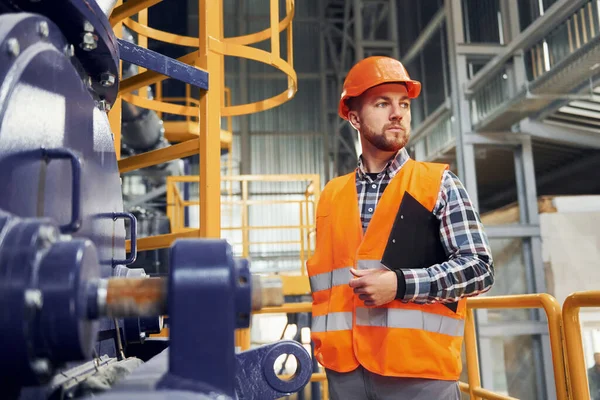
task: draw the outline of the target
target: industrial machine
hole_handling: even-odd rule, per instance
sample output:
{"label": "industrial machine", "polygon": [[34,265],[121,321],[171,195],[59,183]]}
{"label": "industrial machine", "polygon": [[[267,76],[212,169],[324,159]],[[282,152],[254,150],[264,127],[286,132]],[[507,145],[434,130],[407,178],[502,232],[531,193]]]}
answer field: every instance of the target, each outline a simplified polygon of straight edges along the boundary
{"label": "industrial machine", "polygon": [[[301,390],[310,380],[312,364],[308,352],[297,342],[284,341],[236,353],[234,339],[235,329],[248,327],[252,310],[283,303],[282,284],[251,275],[247,260],[234,259],[229,244],[219,239],[178,239],[168,251],[168,274],[150,277],[141,269],[128,267],[136,261],[137,220],[133,213],[124,212],[120,178],[113,139],[107,114],[118,95],[120,59],[195,85],[206,72],[187,67],[179,62],[115,37],[107,16],[116,1],[74,0],[0,0],[0,355],[0,376],[4,399],[56,399],[89,397],[104,399],[275,399]],[[137,146],[165,146],[158,130],[146,124],[156,123],[155,116],[124,106],[124,141],[134,153]],[[142,344],[149,335],[160,331],[167,317],[170,335],[164,347],[146,361],[125,355],[128,344]],[[288,380],[279,379],[274,370],[275,359],[284,354],[295,355],[299,365],[295,375]],[[131,236],[131,251],[125,253],[126,223]]]}

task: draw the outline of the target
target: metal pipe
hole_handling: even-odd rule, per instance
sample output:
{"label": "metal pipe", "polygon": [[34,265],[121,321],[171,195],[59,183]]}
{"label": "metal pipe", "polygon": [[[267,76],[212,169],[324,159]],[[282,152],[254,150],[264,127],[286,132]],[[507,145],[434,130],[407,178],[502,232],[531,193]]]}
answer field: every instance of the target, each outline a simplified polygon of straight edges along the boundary
{"label": "metal pipe", "polygon": [[256,311],[260,310],[264,307],[269,307],[280,306],[284,304],[283,285],[281,278],[262,276],[254,274],[252,276],[252,310]]}
{"label": "metal pipe", "polygon": [[168,292],[167,279],[163,278],[109,278],[106,283],[106,294],[104,307],[99,308],[104,310],[106,316],[118,318],[149,316],[157,316],[167,314],[167,296]]}
{"label": "metal pipe", "polygon": [[117,2],[117,0],[96,0],[96,1],[98,5],[106,16],[109,17],[111,13]]}
{"label": "metal pipe", "polygon": [[[143,277],[141,278],[111,278],[101,280],[95,288],[97,294],[93,297],[97,302],[98,316],[106,316],[116,318],[159,316],[168,314],[168,278],[153,278]],[[265,307],[276,307],[284,304],[283,285],[281,278],[262,276],[254,274],[251,277],[251,292],[252,310],[257,311]]]}

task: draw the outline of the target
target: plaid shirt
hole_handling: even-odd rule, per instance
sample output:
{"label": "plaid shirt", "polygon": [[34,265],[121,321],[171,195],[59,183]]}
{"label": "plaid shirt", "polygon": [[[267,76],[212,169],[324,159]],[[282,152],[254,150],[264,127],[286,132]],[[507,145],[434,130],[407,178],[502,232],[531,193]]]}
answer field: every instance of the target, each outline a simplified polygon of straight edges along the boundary
{"label": "plaid shirt", "polygon": [[[448,257],[448,261],[421,269],[402,269],[397,272],[399,281],[397,298],[404,301],[410,301],[418,303],[453,302],[465,297],[474,296],[488,291],[492,286],[494,279],[493,261],[489,243],[478,214],[474,209],[467,193],[457,176],[449,171],[444,171],[439,194],[433,212],[440,221],[440,239]],[[367,228],[379,200],[390,181],[400,170],[409,158],[407,151],[403,148],[394,159],[390,160],[380,174],[366,174],[361,156],[356,171],[356,181],[360,214],[363,230]]]}

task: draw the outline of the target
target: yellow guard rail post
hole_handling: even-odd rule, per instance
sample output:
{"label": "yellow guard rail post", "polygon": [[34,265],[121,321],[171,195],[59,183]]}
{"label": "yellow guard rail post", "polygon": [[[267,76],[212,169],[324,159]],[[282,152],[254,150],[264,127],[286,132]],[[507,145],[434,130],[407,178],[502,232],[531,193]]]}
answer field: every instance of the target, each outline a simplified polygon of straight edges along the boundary
{"label": "yellow guard rail post", "polygon": [[581,329],[579,317],[579,312],[581,307],[600,307],[600,291],[586,291],[573,293],[567,297],[563,305],[563,316],[566,354],[568,362],[568,370],[570,385],[572,396],[572,400],[589,400],[590,396],[581,334]]}
{"label": "yellow guard rail post", "polygon": [[562,338],[562,320],[561,307],[555,298],[548,294],[527,294],[525,295],[516,295],[489,297],[481,296],[467,300],[467,314],[464,339],[467,363],[469,385],[461,384],[461,390],[469,395],[471,400],[485,399],[490,400],[514,400],[514,398],[496,394],[481,388],[475,331],[475,327],[473,309],[510,309],[543,308],[547,316],[557,398],[559,400],[568,400],[569,398]]}

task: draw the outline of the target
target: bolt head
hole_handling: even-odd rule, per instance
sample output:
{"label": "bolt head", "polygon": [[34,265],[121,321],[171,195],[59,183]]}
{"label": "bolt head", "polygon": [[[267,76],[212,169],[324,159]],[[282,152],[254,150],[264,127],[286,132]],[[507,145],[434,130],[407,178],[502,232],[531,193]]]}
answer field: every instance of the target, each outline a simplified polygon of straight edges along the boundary
{"label": "bolt head", "polygon": [[103,99],[98,102],[98,106],[100,110],[106,112],[110,111],[111,107],[110,103]]}
{"label": "bolt head", "polygon": [[38,359],[34,361],[33,361],[31,365],[31,368],[36,374],[41,375],[46,375],[50,373],[50,364],[48,360],[46,359]]}
{"label": "bolt head", "polygon": [[38,231],[38,247],[40,249],[49,247],[52,243],[56,242],[59,238],[59,233],[54,227],[50,226],[41,226]]}
{"label": "bolt head", "polygon": [[7,40],[6,44],[8,53],[13,56],[15,57],[19,55],[20,53],[20,46],[18,40],[15,38],[11,38]]}
{"label": "bolt head", "polygon": [[115,75],[107,72],[101,75],[100,82],[103,87],[110,87],[114,85],[115,83]]}
{"label": "bolt head", "polygon": [[40,21],[38,25],[38,31],[40,35],[44,38],[47,38],[49,35],[49,26],[47,22],[45,21]]}
{"label": "bolt head", "polygon": [[91,51],[97,48],[97,40],[95,36],[91,33],[87,32],[82,35],[82,41],[80,45],[81,48],[86,51]]}
{"label": "bolt head", "polygon": [[94,27],[89,21],[85,21],[84,24],[83,28],[85,32],[94,32]]}
{"label": "bolt head", "polygon": [[68,44],[70,45],[65,46],[64,53],[67,57],[73,57],[75,54],[74,46],[72,44]]}
{"label": "bolt head", "polygon": [[32,308],[41,309],[43,305],[43,297],[42,292],[38,289],[27,289],[24,294],[24,298],[26,306]]}

